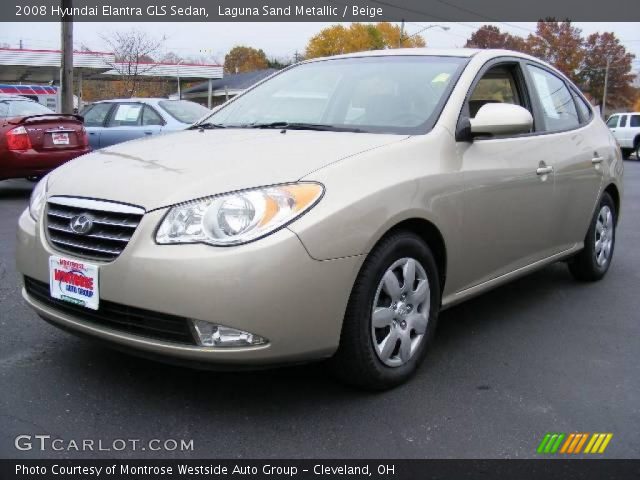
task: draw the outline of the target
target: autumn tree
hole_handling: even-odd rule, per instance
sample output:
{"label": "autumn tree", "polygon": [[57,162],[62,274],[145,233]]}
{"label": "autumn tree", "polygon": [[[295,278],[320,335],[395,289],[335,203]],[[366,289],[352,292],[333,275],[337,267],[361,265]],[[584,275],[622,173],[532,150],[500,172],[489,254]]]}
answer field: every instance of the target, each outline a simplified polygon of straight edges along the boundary
{"label": "autumn tree", "polygon": [[469,48],[492,49],[506,49],[526,52],[528,50],[526,41],[521,37],[510,34],[506,32],[502,32],[498,27],[491,25],[484,25],[473,33],[467,41],[465,47]]}
{"label": "autumn tree", "polygon": [[305,54],[306,58],[311,58],[363,51],[390,48],[397,48],[401,46],[406,48],[417,47],[422,47],[426,45],[422,36],[403,35],[401,41],[401,30],[399,26],[388,22],[381,22],[377,24],[352,23],[348,27],[338,24],[325,28],[309,40]]}
{"label": "autumn tree", "polygon": [[607,60],[609,63],[607,85],[607,97],[606,104],[614,108],[627,107],[632,105],[636,92],[632,85],[635,76],[632,72],[632,66],[634,55],[628,52],[613,32],[605,32],[590,34],[584,43],[584,48],[587,53],[583,60],[582,67],[578,75],[578,82],[583,89],[587,91],[600,102],[603,97],[605,75],[607,71]]}
{"label": "autumn tree", "polygon": [[117,32],[107,35],[101,35],[104,42],[109,46],[115,57],[115,62],[108,65],[120,75],[122,84],[122,90],[121,95],[132,97],[139,94],[137,89],[144,75],[154,69],[153,59],[159,52],[164,39],[157,39],[142,31],[133,29],[123,32]]}
{"label": "autumn tree", "polygon": [[535,35],[530,34],[526,40],[528,53],[550,63],[574,81],[578,81],[578,72],[585,58],[584,41],[579,28],[573,26],[570,21],[557,22],[551,19],[544,21],[538,21]]}
{"label": "autumn tree", "polygon": [[268,68],[268,60],[264,51],[263,50],[245,46],[235,46],[225,55],[224,66],[224,72],[228,74],[242,73],[252,71]]}

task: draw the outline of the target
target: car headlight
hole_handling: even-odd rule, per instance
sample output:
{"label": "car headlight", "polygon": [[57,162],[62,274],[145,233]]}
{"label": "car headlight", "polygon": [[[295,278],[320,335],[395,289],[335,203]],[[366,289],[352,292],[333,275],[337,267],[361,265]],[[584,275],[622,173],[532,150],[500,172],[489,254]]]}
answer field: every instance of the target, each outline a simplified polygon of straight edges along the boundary
{"label": "car headlight", "polygon": [[160,244],[199,243],[221,246],[238,245],[262,238],[294,220],[314,206],[323,194],[324,188],[319,183],[301,182],[299,183],[252,189],[192,201],[172,207],[164,218],[156,234],[156,241]]}
{"label": "car headlight", "polygon": [[30,215],[37,223],[41,213],[45,202],[47,190],[48,175],[40,180],[36,185],[33,190],[30,198],[29,209]]}

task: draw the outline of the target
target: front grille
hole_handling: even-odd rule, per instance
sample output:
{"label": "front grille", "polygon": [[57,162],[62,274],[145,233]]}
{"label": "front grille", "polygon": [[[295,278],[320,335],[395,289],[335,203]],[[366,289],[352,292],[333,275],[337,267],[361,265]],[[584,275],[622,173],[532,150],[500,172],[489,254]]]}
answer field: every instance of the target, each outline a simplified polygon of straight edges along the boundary
{"label": "front grille", "polygon": [[[46,228],[48,239],[52,246],[61,251],[70,253],[78,256],[105,261],[111,261],[118,257],[130,240],[144,213],[142,208],[113,202],[69,197],[56,196],[48,199],[46,213]],[[83,222],[88,220],[91,224],[86,232],[74,228],[74,222],[79,219]]]}
{"label": "front grille", "polygon": [[128,306],[107,301],[100,300],[99,309],[93,310],[52,298],[48,284],[25,276],[24,281],[26,292],[37,301],[51,307],[57,311],[71,315],[74,319],[126,333],[183,344],[197,345],[191,332],[188,319],[181,317],[152,311]]}

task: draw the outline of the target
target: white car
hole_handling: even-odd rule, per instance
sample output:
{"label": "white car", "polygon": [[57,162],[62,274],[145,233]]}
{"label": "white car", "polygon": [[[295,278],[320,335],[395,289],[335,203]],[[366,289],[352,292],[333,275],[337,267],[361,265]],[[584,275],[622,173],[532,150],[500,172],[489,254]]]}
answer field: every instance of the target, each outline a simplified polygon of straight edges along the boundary
{"label": "white car", "polygon": [[634,112],[630,113],[620,113],[612,115],[607,121],[607,125],[620,145],[623,157],[627,159],[634,151],[637,159],[640,159],[640,112]]}

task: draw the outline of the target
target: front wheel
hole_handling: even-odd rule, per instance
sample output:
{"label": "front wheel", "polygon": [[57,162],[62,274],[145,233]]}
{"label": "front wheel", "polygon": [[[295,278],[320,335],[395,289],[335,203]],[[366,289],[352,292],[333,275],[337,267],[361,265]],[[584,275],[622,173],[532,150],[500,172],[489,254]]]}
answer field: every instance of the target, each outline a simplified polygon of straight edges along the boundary
{"label": "front wheel", "polygon": [[625,160],[629,159],[629,158],[633,151],[633,149],[629,148],[622,148],[620,149],[622,157]]}
{"label": "front wheel", "polygon": [[616,214],[615,205],[610,195],[605,192],[602,196],[586,236],[583,250],[570,260],[569,265],[570,271],[575,278],[582,281],[594,281],[602,279],[609,268],[613,255],[615,243]]}
{"label": "front wheel", "polygon": [[403,383],[415,372],[424,357],[434,333],[440,304],[440,288],[438,272],[434,258],[427,244],[418,236],[410,232],[398,231],[384,238],[367,257],[352,290],[343,325],[339,349],[332,360],[336,375],[347,383],[368,389],[379,390],[387,389]]}

